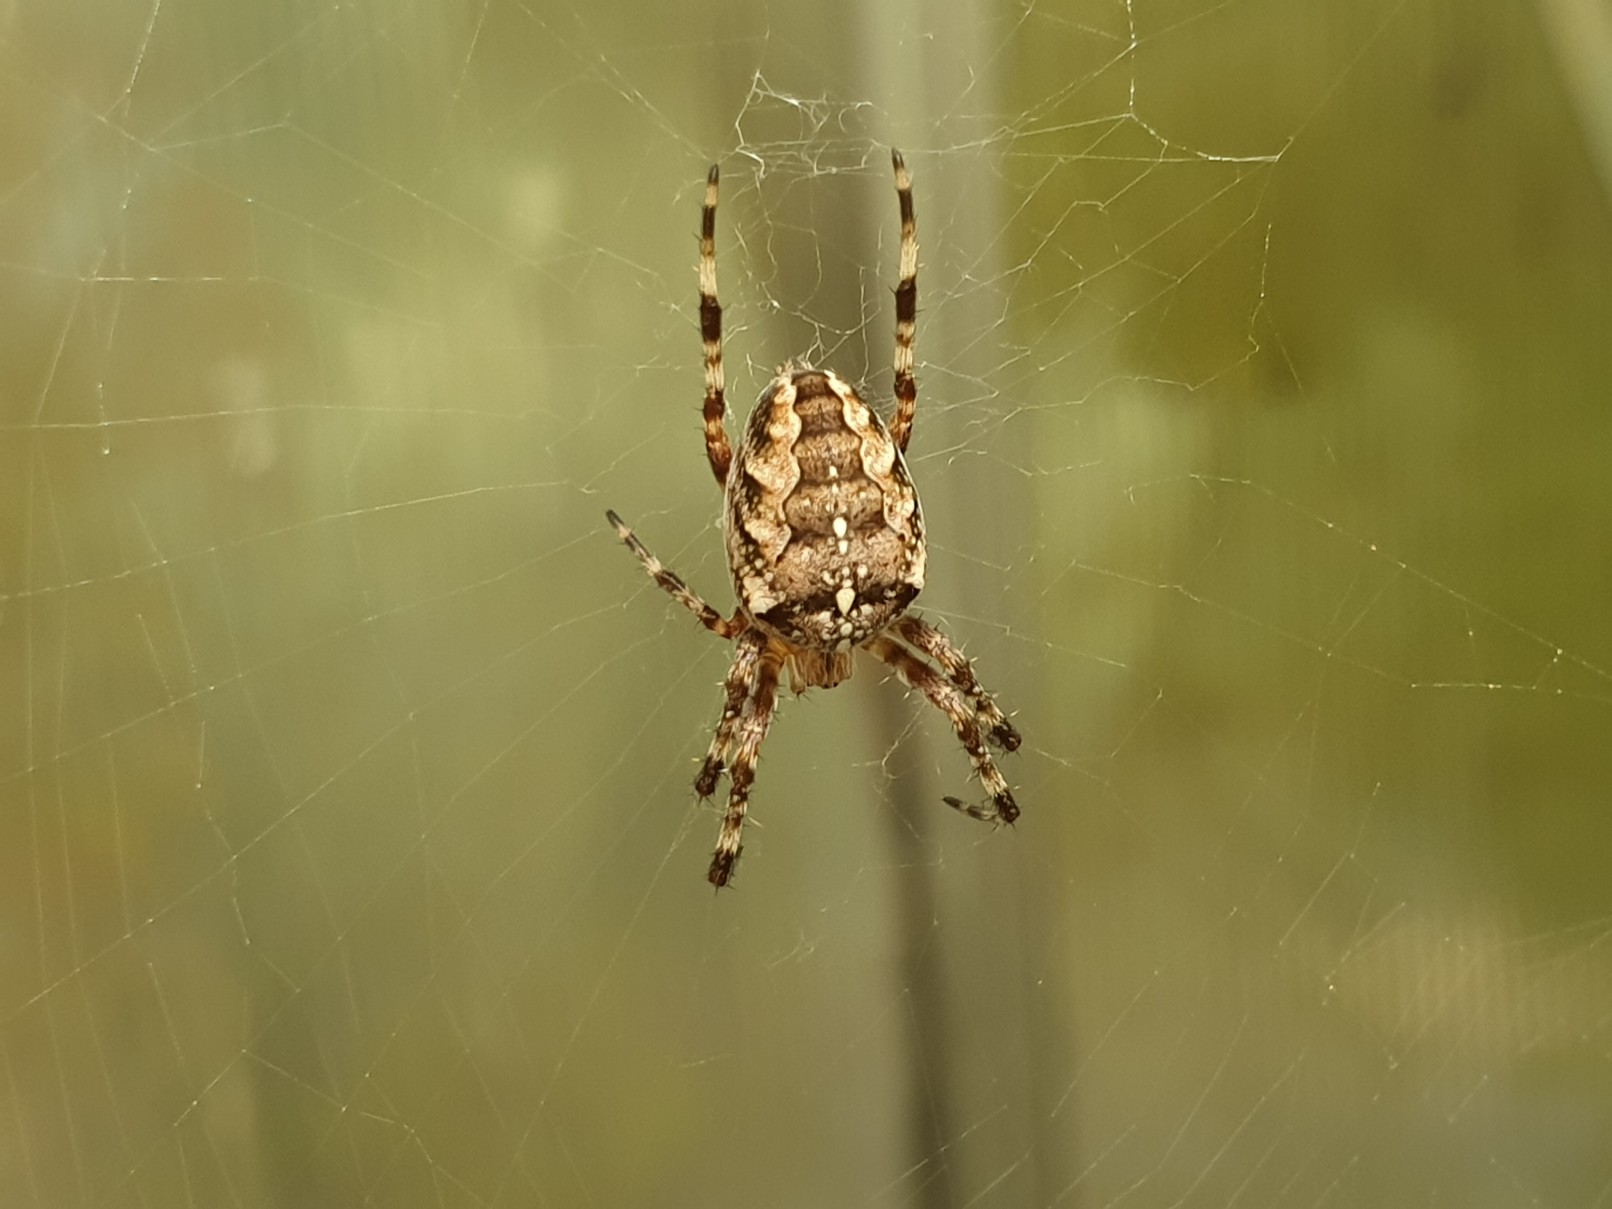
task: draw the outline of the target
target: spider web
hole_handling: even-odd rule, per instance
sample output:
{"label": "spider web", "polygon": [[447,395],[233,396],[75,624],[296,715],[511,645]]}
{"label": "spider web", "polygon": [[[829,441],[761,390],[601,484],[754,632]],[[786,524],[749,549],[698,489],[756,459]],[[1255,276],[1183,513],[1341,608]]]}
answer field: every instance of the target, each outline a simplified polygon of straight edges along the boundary
{"label": "spider web", "polygon": [[[1612,1205],[1612,957],[1608,422],[1612,162],[1602,104],[1612,33],[1593,4],[1176,2],[861,7],[358,3],[98,5],[0,5],[0,383],[0,1202],[9,1205]],[[714,896],[702,878],[718,815],[688,789],[716,716],[728,652],[651,584],[602,523],[608,505],[719,609],[730,604],[701,432],[693,241],[706,164],[724,166],[718,249],[730,395],[741,407],[788,356],[826,363],[888,404],[897,228],[888,145],[912,165],[922,251],[914,469],[933,543],[922,611],[961,640],[1027,738],[1003,764],[1025,814],[997,832],[940,805],[978,790],[944,721],[867,662],[847,686],[787,701],[764,751],[737,889]]]}

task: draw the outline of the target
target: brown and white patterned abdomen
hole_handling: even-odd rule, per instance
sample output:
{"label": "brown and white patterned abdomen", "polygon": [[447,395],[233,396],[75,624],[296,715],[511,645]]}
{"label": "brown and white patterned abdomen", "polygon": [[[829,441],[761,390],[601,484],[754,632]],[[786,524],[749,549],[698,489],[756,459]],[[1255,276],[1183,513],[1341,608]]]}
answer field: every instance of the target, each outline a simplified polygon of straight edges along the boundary
{"label": "brown and white patterned abdomen", "polygon": [[[924,584],[925,548],[919,503],[902,457],[884,424],[847,383],[831,372],[786,366],[764,391],[748,421],[727,482],[725,522],[729,558],[736,594],[749,617],[791,646],[825,652],[848,651],[884,630],[909,606]],[[807,669],[809,683],[824,683]]]}

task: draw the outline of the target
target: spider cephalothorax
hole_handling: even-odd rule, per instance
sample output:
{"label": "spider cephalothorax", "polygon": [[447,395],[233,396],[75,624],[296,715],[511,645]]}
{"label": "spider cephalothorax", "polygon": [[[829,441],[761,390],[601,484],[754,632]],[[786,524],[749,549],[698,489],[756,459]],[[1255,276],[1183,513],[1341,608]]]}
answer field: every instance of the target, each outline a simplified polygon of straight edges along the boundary
{"label": "spider cephalothorax", "polygon": [[858,646],[881,660],[946,714],[991,799],[985,806],[944,799],[976,819],[1012,823],[1020,812],[987,747],[987,741],[1011,752],[1021,737],[974,677],[969,661],[941,630],[905,612],[924,585],[926,552],[921,509],[903,458],[917,405],[912,356],[916,310],[917,245],[909,176],[899,152],[892,152],[901,217],[900,280],[896,293],[895,413],[888,425],[834,372],[787,363],[761,394],[736,453],[728,443],[714,242],[718,168],[709,171],[703,213],[699,278],[705,373],[705,434],[709,464],[725,492],[724,517],[728,560],[739,608],[725,619],[652,556],[613,511],[606,516],[652,577],[718,635],[736,641],[736,653],[725,682],[726,704],[694,787],[702,799],[713,794],[723,770],[730,772],[730,796],[708,878],[717,887],[728,883],[741,850],[742,829],[759,749],[775,712],[780,673],[787,668],[793,688],[832,687],[851,675],[853,652]]}

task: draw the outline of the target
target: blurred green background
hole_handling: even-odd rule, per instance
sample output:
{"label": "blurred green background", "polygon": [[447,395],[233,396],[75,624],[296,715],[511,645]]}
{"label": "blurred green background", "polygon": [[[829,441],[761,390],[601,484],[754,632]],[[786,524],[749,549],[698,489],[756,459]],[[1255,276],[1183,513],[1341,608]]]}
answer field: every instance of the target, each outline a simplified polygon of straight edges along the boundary
{"label": "blurred green background", "polygon": [[[799,4],[0,2],[0,1202],[7,1206],[1612,1205],[1612,488],[1612,16],[1599,0]],[[933,540],[922,611],[960,638],[1027,738],[1004,764],[1025,814],[997,833],[940,805],[977,789],[943,720],[868,662],[847,686],[787,701],[765,749],[737,888],[714,896],[702,878],[719,815],[688,787],[716,717],[729,652],[652,585],[602,522],[609,506],[720,609],[731,604],[701,432],[694,238],[706,165],[723,165],[718,248],[730,394],[742,413],[779,361],[808,356],[888,399],[896,223],[887,147],[912,165],[922,251],[914,469]]]}

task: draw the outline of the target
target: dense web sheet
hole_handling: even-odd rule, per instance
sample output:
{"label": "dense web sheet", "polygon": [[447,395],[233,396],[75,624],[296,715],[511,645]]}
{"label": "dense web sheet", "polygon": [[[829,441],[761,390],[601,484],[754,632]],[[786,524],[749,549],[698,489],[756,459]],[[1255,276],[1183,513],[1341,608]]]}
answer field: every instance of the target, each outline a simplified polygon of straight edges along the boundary
{"label": "dense web sheet", "polygon": [[[1612,649],[1606,615],[1612,231],[1590,81],[1612,61],[1606,30],[1570,2],[1518,5],[1203,3],[1145,0],[888,10],[513,3],[91,4],[0,6],[0,1203],[8,1205],[1612,1205]],[[763,754],[737,887],[715,896],[702,878],[719,814],[690,792],[731,653],[651,585],[602,520],[608,506],[719,608],[730,602],[701,430],[694,236],[707,164],[724,167],[718,248],[731,408],[793,355],[831,366],[888,408],[897,236],[888,146],[912,166],[922,255],[913,467],[932,540],[923,611],[961,639],[1027,740],[1003,765],[1025,814],[996,831],[941,804],[979,791],[944,721],[867,660],[847,685],[786,701]]]}

